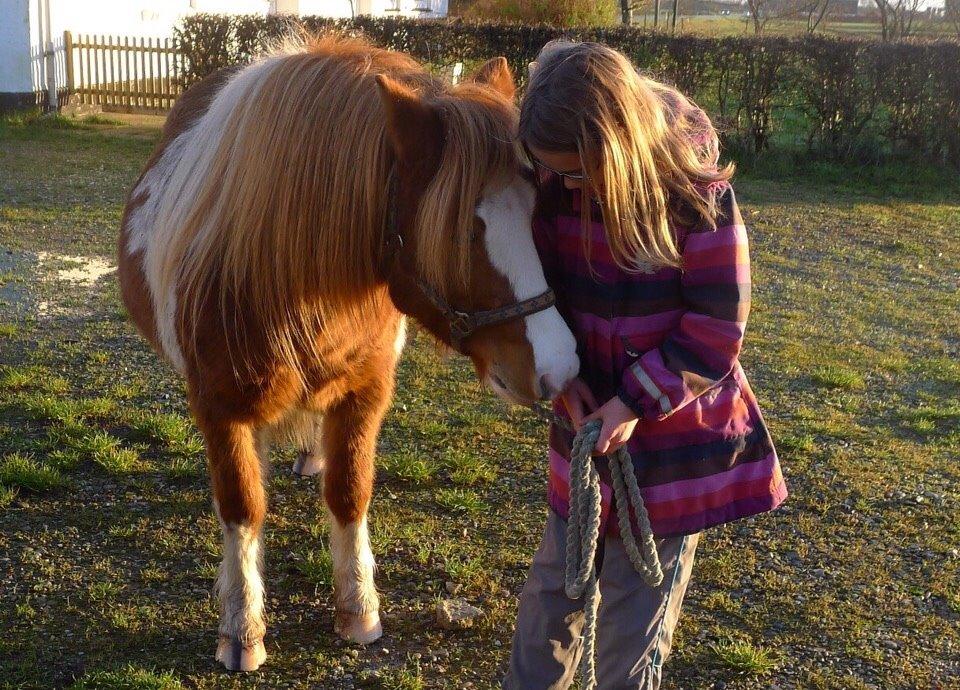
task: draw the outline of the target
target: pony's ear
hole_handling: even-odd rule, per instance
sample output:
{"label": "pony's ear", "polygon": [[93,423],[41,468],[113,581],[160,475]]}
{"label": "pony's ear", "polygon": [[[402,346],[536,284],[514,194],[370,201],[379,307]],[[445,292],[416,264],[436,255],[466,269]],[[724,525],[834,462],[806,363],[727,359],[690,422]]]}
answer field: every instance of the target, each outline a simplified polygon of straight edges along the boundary
{"label": "pony's ear", "polygon": [[388,137],[398,158],[407,161],[414,160],[423,155],[424,151],[430,149],[435,137],[442,137],[442,128],[438,114],[411,89],[386,75],[381,74],[376,77],[386,115]]}
{"label": "pony's ear", "polygon": [[489,85],[512,101],[516,92],[516,83],[508,62],[506,58],[501,56],[488,61],[481,66],[472,77],[473,81]]}

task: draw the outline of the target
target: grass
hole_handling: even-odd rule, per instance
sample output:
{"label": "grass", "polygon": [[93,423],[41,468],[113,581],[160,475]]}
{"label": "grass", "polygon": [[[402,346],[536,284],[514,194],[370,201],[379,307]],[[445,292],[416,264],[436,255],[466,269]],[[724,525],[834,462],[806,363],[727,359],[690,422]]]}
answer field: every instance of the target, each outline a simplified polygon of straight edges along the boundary
{"label": "grass", "polygon": [[734,673],[755,676],[764,676],[773,672],[779,666],[779,660],[776,654],[770,650],[761,646],[755,646],[748,641],[727,639],[710,645],[709,649],[713,656],[717,665]]}
{"label": "grass", "polygon": [[[213,511],[201,441],[185,404],[183,385],[126,321],[113,280],[84,289],[55,280],[55,266],[39,267],[36,252],[111,259],[125,196],[158,132],[143,125],[32,119],[0,120],[0,398],[0,587],[0,688],[233,688],[266,687],[494,688],[508,652],[518,596],[544,524],[545,431],[537,420],[481,391],[467,361],[445,357],[415,328],[398,371],[397,395],[381,434],[370,524],[387,637],[366,649],[344,648],[332,631],[332,574],[321,480],[291,478],[292,449],[276,448],[271,465],[265,545],[269,664],[252,676],[227,675],[212,660],[218,611],[211,593],[219,562],[220,529]],[[860,168],[773,156],[742,161],[736,188],[750,234],[755,293],[742,360],[781,455],[792,496],[779,513],[711,530],[701,541],[672,656],[665,667],[664,690],[725,685],[730,690],[759,690],[771,686],[844,690],[952,686],[960,660],[959,556],[960,421],[956,275],[960,274],[960,182],[941,170],[896,165]],[[447,632],[433,625],[433,605],[448,592],[446,582],[485,613],[470,631]],[[911,640],[892,652],[889,640]]]}
{"label": "grass", "polygon": [[436,502],[441,506],[453,512],[462,512],[468,514],[477,514],[487,509],[488,505],[482,501],[476,493],[469,490],[458,488],[445,488],[437,491],[436,496]]}
{"label": "grass", "polygon": [[296,569],[313,585],[326,588],[331,587],[333,583],[333,565],[332,556],[327,548],[308,549],[301,552],[296,561]]}
{"label": "grass", "polygon": [[[15,453],[5,456],[0,463],[0,485],[9,490],[18,488],[34,492],[45,492],[62,486],[66,481],[57,469],[43,465],[31,457]],[[7,499],[12,500],[13,496],[8,494]]]}
{"label": "grass", "polygon": [[184,687],[171,672],[159,672],[138,668],[130,665],[122,669],[113,671],[98,671],[88,674],[70,686],[69,690],[178,690]]}
{"label": "grass", "polygon": [[829,389],[839,389],[846,390],[861,389],[865,387],[865,383],[861,374],[851,369],[838,365],[825,365],[815,368],[811,373],[811,379],[818,386]]}

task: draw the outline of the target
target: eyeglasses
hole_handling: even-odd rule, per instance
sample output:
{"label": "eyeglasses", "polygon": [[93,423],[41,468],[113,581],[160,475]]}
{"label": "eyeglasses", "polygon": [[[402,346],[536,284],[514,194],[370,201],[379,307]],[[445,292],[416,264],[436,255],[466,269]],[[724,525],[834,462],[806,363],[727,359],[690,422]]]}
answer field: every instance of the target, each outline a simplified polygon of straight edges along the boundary
{"label": "eyeglasses", "polygon": [[561,180],[565,178],[574,181],[581,182],[589,178],[584,172],[577,173],[563,172],[546,165],[536,157],[532,153],[525,143],[523,149],[528,159],[536,170],[541,170],[549,172],[559,177]]}

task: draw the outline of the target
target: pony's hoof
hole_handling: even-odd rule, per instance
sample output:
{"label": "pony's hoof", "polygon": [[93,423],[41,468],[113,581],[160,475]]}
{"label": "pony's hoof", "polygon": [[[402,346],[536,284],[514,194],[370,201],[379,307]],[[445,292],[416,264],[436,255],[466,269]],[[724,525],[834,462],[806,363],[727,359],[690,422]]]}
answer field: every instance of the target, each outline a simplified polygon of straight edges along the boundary
{"label": "pony's hoof", "polygon": [[262,639],[250,645],[245,646],[239,639],[221,636],[219,641],[215,659],[220,662],[229,670],[246,672],[253,671],[260,667],[266,659],[266,652]]}
{"label": "pony's hoof", "polygon": [[317,454],[304,452],[300,452],[293,466],[293,473],[302,477],[308,477],[316,475],[322,472],[325,466],[323,458]]}
{"label": "pony's hoof", "polygon": [[379,615],[376,611],[363,615],[337,611],[335,621],[335,632],[345,641],[366,645],[372,643],[381,637],[383,633]]}

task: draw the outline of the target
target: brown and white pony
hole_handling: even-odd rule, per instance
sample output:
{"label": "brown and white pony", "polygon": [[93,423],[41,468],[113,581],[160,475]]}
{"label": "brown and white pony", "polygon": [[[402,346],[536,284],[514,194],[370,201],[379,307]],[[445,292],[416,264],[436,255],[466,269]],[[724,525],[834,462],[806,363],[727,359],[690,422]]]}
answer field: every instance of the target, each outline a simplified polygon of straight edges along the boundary
{"label": "brown and white pony", "polygon": [[[555,395],[578,371],[574,341],[556,309],[543,303],[511,313],[509,307],[541,296],[547,288],[529,230],[536,192],[519,165],[515,147],[514,81],[503,58],[486,63],[472,82],[452,87],[430,76],[412,58],[349,39],[325,37],[288,46],[244,68],[218,73],[185,92],[169,116],[160,142],[129,196],[119,239],[119,276],[124,302],[139,329],[186,379],[191,410],[205,439],[215,507],[224,533],[224,555],[218,579],[221,616],[216,657],[231,670],[254,670],[265,660],[261,532],[266,510],[264,479],[269,442],[290,433],[302,450],[297,469],[304,473],[324,472],[324,496],[331,515],[330,545],[334,566],[337,633],[347,639],[367,644],[382,635],[366,516],[372,490],[376,437],[393,392],[395,367],[405,339],[404,315],[412,316],[439,339],[472,358],[479,376],[506,399],[523,403]],[[461,312],[495,314],[466,331],[450,328]]]}

